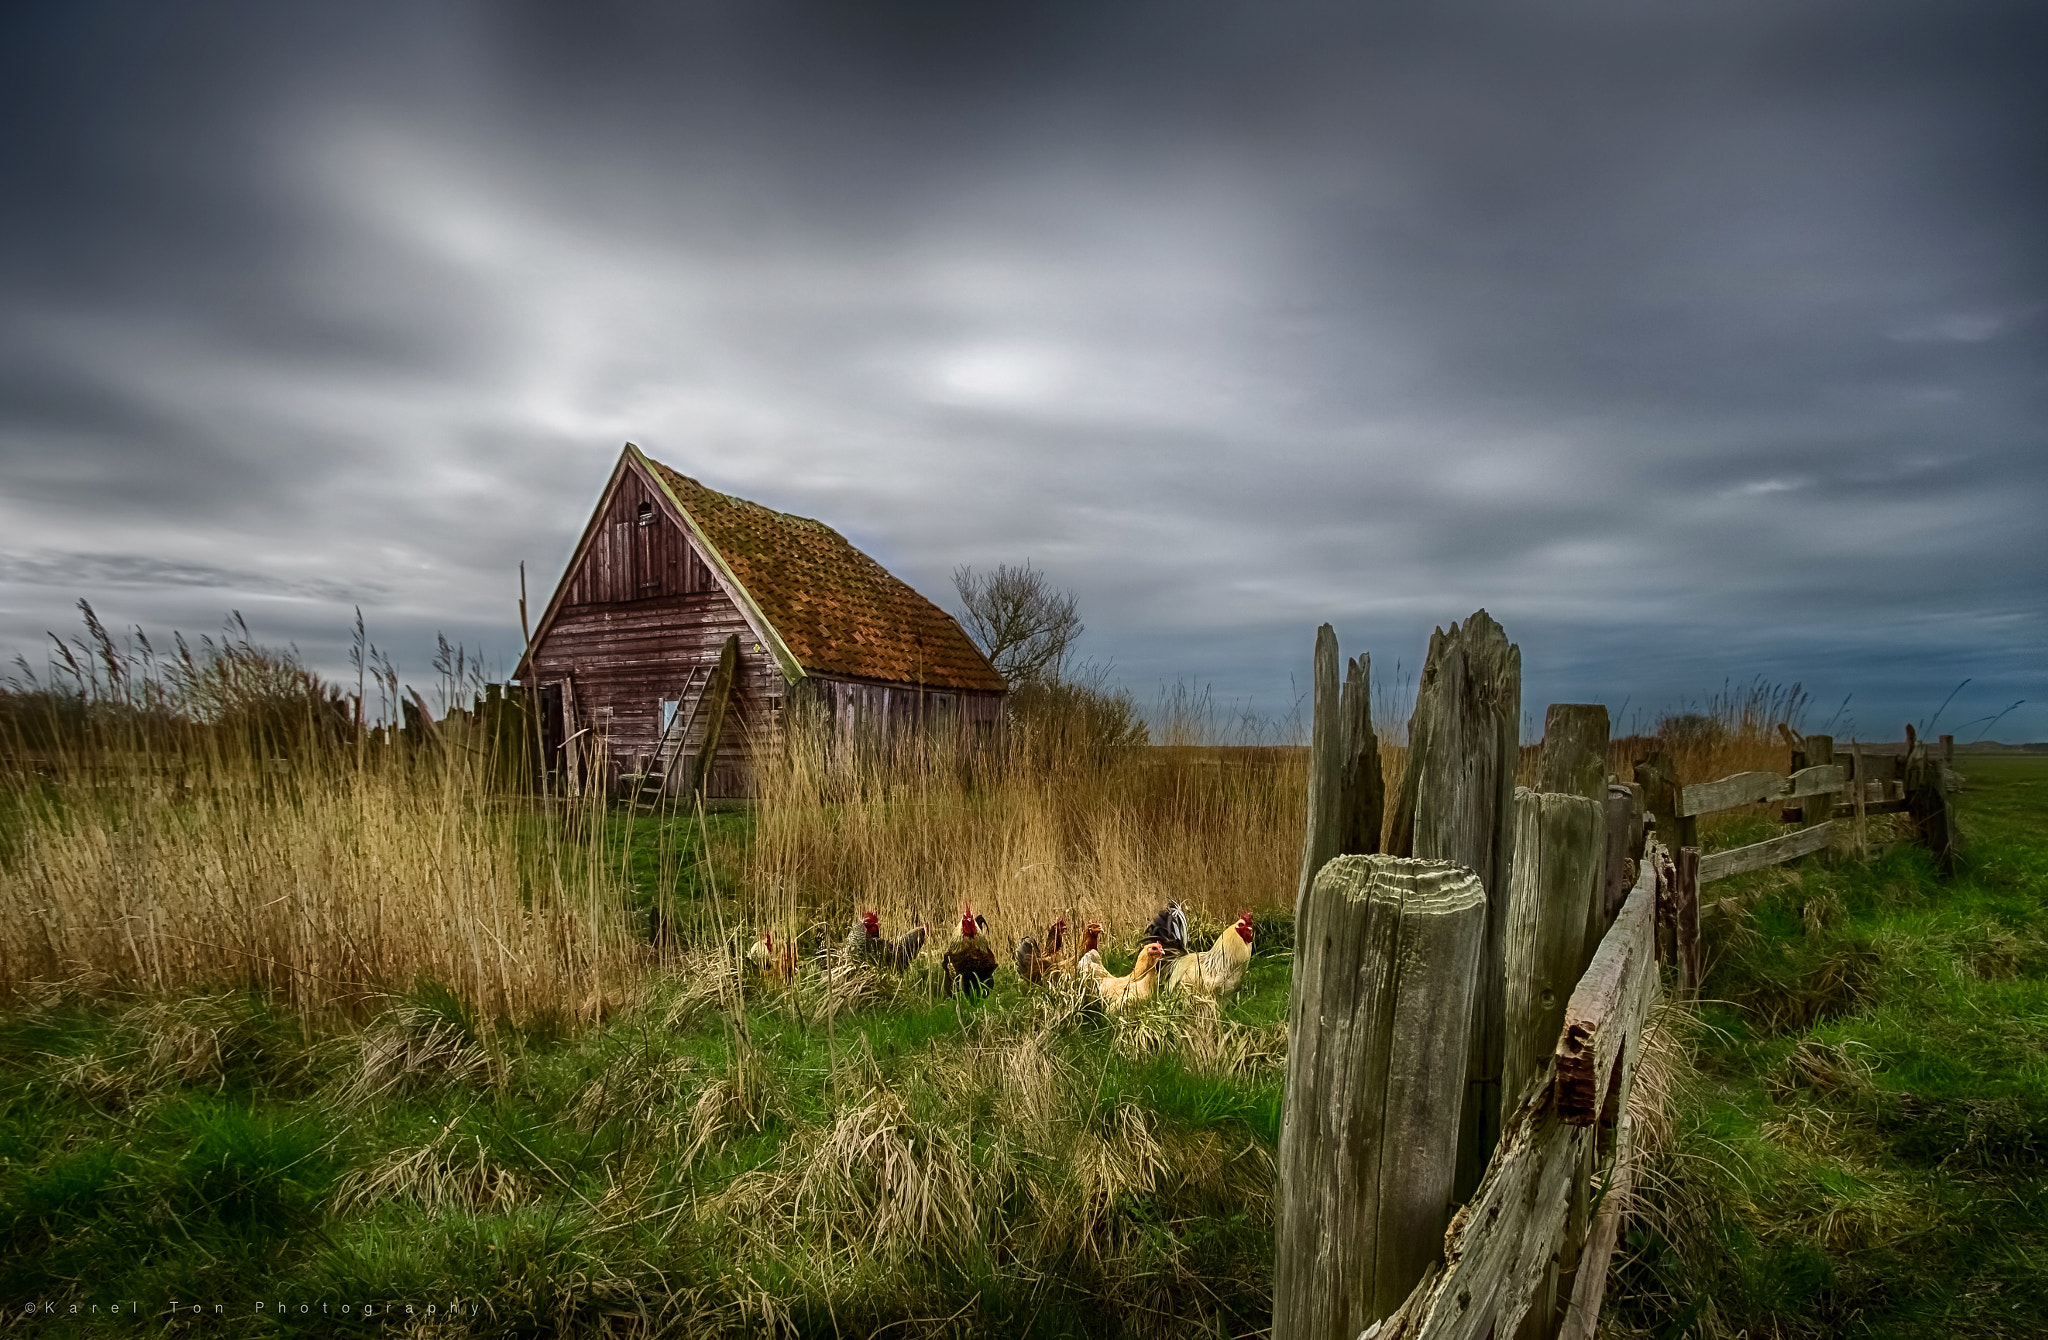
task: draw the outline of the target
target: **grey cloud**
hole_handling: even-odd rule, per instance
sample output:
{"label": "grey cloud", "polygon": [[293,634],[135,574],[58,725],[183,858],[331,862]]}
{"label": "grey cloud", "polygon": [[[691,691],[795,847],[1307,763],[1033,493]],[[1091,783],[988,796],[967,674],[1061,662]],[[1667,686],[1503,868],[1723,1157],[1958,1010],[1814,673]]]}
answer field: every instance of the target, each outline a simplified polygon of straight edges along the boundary
{"label": "grey cloud", "polygon": [[[144,623],[217,620],[234,591],[259,591],[261,620],[333,667],[356,598],[393,646],[424,647],[437,626],[511,658],[518,561],[542,601],[623,440],[721,487],[827,520],[943,603],[952,566],[1031,557],[1081,592],[1091,645],[1139,687],[1186,675],[1279,710],[1322,618],[1390,662],[1418,654],[1429,627],[1487,604],[1526,645],[1531,694],[1670,701],[1758,673],[1843,683],[1890,717],[1977,668],[1986,691],[2048,703],[2048,552],[2037,517],[2048,488],[2048,179],[2033,148],[2048,133],[2047,20],[2024,4],[1645,7],[1604,0],[1540,8],[1187,4],[368,8],[18,11],[0,38],[0,112],[31,131],[0,147],[11,191],[0,225],[0,526],[15,553],[0,642],[24,646],[86,594]],[[2048,709],[2000,726],[2048,738]],[[150,555],[69,566],[47,555]]]}

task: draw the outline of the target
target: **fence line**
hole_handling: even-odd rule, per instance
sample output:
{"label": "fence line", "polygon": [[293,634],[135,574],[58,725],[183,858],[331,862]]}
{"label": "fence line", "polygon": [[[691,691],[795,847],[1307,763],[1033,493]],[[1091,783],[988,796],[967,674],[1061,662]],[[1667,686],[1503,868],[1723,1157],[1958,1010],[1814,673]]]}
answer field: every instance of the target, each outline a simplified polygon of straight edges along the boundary
{"label": "fence line", "polygon": [[[1597,1324],[1609,1264],[1637,1174],[1628,1103],[1648,1018],[1669,983],[1682,1000],[1697,995],[1702,973],[1698,915],[1701,884],[1824,849],[1851,824],[1861,847],[1869,814],[1904,812],[1944,865],[1953,859],[1951,740],[1935,753],[1908,730],[1906,746],[1836,750],[1831,737],[1787,735],[1793,766],[1682,787],[1668,756],[1640,759],[1631,784],[1606,776],[1607,712],[1594,704],[1550,707],[1533,790],[1511,787],[1519,751],[1502,727],[1520,715],[1520,652],[1483,612],[1434,636],[1420,679],[1407,768],[1380,853],[1378,767],[1362,657],[1340,688],[1336,636],[1326,624],[1317,634],[1313,740],[1279,1168],[1273,1340],[1589,1340]],[[1699,815],[1775,801],[1801,829],[1750,846],[1702,855],[1696,834]],[[1433,902],[1419,890],[1455,888],[1461,897]]]}

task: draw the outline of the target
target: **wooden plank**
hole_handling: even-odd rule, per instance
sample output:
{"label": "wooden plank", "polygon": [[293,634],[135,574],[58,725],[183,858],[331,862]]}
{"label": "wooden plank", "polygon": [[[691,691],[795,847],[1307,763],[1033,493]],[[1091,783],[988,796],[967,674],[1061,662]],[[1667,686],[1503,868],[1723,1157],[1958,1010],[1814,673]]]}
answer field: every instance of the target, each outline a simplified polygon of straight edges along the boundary
{"label": "wooden plank", "polygon": [[[1793,755],[1794,781],[1803,773],[1835,765],[1833,738],[1829,735],[1816,734],[1805,736],[1802,741],[1802,748]],[[1816,792],[1807,796],[1798,807],[1800,822],[1806,826],[1824,824],[1832,818],[1833,808],[1832,792]]]}
{"label": "wooden plank", "polygon": [[1705,854],[1701,857],[1699,879],[1702,884],[1746,872],[1785,862],[1825,849],[1833,839],[1834,828],[1831,821],[1737,849]]}
{"label": "wooden plank", "polygon": [[1655,976],[1654,919],[1656,892],[1656,858],[1647,852],[1630,895],[1571,996],[1555,1053],[1559,1118],[1574,1125],[1589,1125],[1598,1119],[1604,1094],[1625,1041],[1626,1011],[1644,976]]}
{"label": "wooden plank", "polygon": [[1449,1214],[1458,1148],[1457,1112],[1465,1093],[1465,1060],[1486,918],[1485,892],[1473,872],[1448,862],[1349,854],[1326,863],[1301,905],[1297,966],[1291,990],[1288,1063],[1278,1164],[1273,1336],[1278,1340],[1348,1340],[1402,1302],[1438,1251]]}
{"label": "wooden plank", "polygon": [[1694,816],[1749,804],[1837,793],[1845,789],[1848,783],[1845,769],[1838,764],[1801,769],[1789,776],[1765,772],[1746,772],[1715,781],[1684,787],[1677,807],[1678,814]]}
{"label": "wooden plank", "polygon": [[1594,1215],[1573,1284],[1569,1306],[1557,1332],[1557,1340],[1591,1340],[1596,1335],[1608,1269],[1633,1192],[1636,1166],[1632,1121],[1625,1110],[1617,1118],[1614,1157],[1598,1210]]}

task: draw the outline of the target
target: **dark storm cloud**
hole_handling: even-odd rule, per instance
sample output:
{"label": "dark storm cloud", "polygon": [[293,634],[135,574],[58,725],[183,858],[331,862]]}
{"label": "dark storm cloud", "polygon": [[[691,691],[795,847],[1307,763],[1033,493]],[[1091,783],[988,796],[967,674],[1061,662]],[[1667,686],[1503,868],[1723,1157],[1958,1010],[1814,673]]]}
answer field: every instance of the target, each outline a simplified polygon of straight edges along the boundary
{"label": "dark storm cloud", "polygon": [[[0,206],[0,640],[26,650],[84,594],[112,621],[212,623],[232,604],[332,667],[355,601],[389,645],[419,649],[437,626],[511,660],[518,561],[541,604],[623,440],[718,486],[826,520],[942,602],[953,565],[1031,558],[1081,592],[1091,645],[1141,693],[1185,675],[1284,716],[1317,621],[1389,666],[1418,656],[1429,626],[1487,605],[1524,644],[1531,699],[1596,698],[1650,712],[1764,673],[1854,701],[1879,736],[1974,675],[1970,694],[2048,704],[2048,440],[2047,20],[2028,5],[1013,6],[741,4],[660,7],[54,8],[12,11],[0,50],[7,204]],[[1999,732],[2048,737],[2048,711],[2028,706]]]}

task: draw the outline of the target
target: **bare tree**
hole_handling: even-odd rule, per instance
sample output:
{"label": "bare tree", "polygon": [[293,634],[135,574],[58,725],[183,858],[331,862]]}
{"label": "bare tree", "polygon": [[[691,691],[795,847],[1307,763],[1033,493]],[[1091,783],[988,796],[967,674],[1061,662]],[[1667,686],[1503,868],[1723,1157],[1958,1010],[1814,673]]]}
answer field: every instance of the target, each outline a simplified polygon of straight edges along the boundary
{"label": "bare tree", "polygon": [[964,626],[995,667],[1013,686],[1059,679],[1067,657],[1084,627],[1077,614],[1077,597],[1073,591],[1051,588],[1043,572],[1033,568],[1028,561],[1020,567],[1000,563],[993,572],[978,572],[970,565],[957,567],[952,576],[962,604]]}

